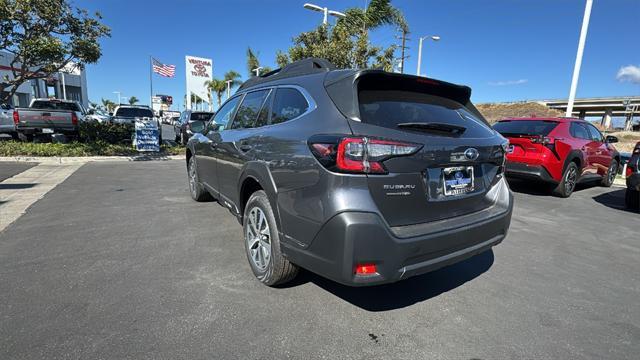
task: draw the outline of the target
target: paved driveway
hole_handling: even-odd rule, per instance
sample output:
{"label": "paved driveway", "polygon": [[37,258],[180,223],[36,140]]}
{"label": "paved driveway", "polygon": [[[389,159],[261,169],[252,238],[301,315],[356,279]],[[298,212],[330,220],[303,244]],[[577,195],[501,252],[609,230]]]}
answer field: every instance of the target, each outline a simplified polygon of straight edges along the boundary
{"label": "paved driveway", "polygon": [[133,163],[92,163],[84,165],[0,234],[0,359],[100,358],[185,359],[239,358],[416,359],[503,359],[507,358],[554,359],[567,358],[630,359],[640,354],[640,250],[638,230],[640,215],[621,210],[622,190],[586,187],[567,200],[546,196],[536,189],[516,194],[516,205],[509,237],[497,248],[456,265],[393,285],[371,288],[348,288],[305,272],[289,287],[274,289],[261,285],[253,277],[244,254],[239,223],[216,203],[194,203],[189,198],[183,161],[158,161]]}

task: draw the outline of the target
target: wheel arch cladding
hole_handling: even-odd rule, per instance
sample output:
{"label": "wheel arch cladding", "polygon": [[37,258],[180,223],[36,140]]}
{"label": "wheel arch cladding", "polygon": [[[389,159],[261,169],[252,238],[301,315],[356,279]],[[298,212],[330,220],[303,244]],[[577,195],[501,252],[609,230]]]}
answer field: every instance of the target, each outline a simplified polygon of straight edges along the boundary
{"label": "wheel arch cladding", "polygon": [[240,178],[238,200],[239,214],[241,218],[244,214],[245,205],[252,193],[258,190],[263,190],[267,195],[270,204],[273,210],[276,221],[278,227],[280,227],[280,222],[277,204],[277,190],[269,169],[265,163],[261,162],[248,162]]}

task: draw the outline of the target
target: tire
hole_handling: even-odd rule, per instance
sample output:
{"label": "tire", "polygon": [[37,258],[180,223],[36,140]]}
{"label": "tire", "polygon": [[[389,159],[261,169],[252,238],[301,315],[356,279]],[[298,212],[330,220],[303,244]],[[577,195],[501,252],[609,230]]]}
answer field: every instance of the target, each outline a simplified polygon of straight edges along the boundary
{"label": "tire", "polygon": [[20,139],[20,138],[17,132],[14,132],[10,133],[12,140],[17,141],[21,140]]}
{"label": "tire", "polygon": [[211,194],[203,188],[199,181],[197,170],[197,165],[195,155],[189,159],[187,170],[188,170],[189,186],[190,194],[193,200],[200,202],[210,201],[212,198]]}
{"label": "tire", "polygon": [[264,191],[260,190],[252,194],[245,208],[243,220],[243,227],[244,241],[247,258],[251,268],[254,274],[259,281],[268,286],[274,286],[283,284],[292,280],[298,274],[298,267],[287,260],[282,254],[279,241],[279,237],[274,215],[266,194]]}
{"label": "tire", "polygon": [[613,184],[618,171],[619,165],[618,161],[614,159],[611,163],[609,168],[607,172],[603,177],[601,182],[601,186],[606,187],[611,187]]}
{"label": "tire", "polygon": [[632,189],[627,188],[625,195],[625,204],[628,209],[638,211],[640,210],[640,192]]}
{"label": "tire", "polygon": [[568,198],[573,192],[577,183],[579,176],[579,170],[577,164],[573,162],[570,162],[565,170],[561,181],[553,191],[553,195],[564,198]]}

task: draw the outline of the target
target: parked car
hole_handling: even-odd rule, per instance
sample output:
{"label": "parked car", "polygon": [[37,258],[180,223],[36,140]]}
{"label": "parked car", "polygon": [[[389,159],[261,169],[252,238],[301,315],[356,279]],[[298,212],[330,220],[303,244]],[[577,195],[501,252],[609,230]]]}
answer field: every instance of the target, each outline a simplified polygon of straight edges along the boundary
{"label": "parked car", "polygon": [[516,118],[500,120],[493,127],[510,141],[507,157],[506,176],[547,182],[553,185],[553,194],[560,197],[569,197],[580,181],[600,180],[602,186],[609,187],[613,184],[620,162],[620,155],[612,144],[619,141],[615,136],[604,137],[596,127],[584,120],[572,118]]}
{"label": "parked car", "polygon": [[503,175],[507,140],[494,131],[470,101],[471,88],[437,80],[376,70],[337,70],[324,59],[305,59],[244,83],[235,95],[225,102],[207,126],[204,134],[197,133],[189,140],[186,155],[190,191],[193,199],[202,201],[212,197],[236,216],[243,227],[245,249],[252,271],[262,283],[272,286],[290,281],[302,267],[338,282],[351,286],[382,284],[400,280],[458,262],[489,249],[504,239],[510,224],[513,196]]}
{"label": "parked car", "polygon": [[631,209],[640,210],[640,142],[638,142],[633,150],[631,158],[627,164],[626,173],[626,183],[627,187],[625,195],[625,202],[627,207]]}
{"label": "parked car", "polygon": [[194,111],[187,110],[182,112],[181,116],[178,121],[174,125],[175,141],[185,146],[187,142],[195,133],[203,132],[206,123],[214,116],[214,112]]}
{"label": "parked car", "polygon": [[33,99],[28,108],[16,108],[13,112],[13,118],[18,134],[28,141],[32,140],[34,135],[60,133],[72,136],[78,136],[79,122],[96,120],[89,115],[93,115],[93,111],[88,111],[78,102],[69,100],[51,99]]}
{"label": "parked car", "polygon": [[9,134],[14,140],[18,140],[18,135],[15,122],[14,123],[13,111],[13,107],[8,104],[0,104],[0,134]]}
{"label": "parked car", "polygon": [[162,144],[162,125],[159,118],[155,116],[152,110],[148,106],[140,105],[118,105],[114,110],[113,115],[111,118],[111,122],[118,124],[123,124],[134,125],[137,118],[138,119],[147,119],[155,122],[158,128],[159,136],[159,143]]}

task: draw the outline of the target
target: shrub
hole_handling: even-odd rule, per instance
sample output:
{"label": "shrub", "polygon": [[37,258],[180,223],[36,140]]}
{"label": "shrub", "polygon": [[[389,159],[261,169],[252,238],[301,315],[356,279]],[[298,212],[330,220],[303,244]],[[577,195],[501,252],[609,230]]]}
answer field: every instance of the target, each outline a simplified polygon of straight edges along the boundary
{"label": "shrub", "polygon": [[133,125],[125,124],[102,123],[94,122],[82,122],[79,127],[80,137],[81,141],[88,142],[100,141],[111,144],[121,144],[126,143],[131,144],[134,129]]}

